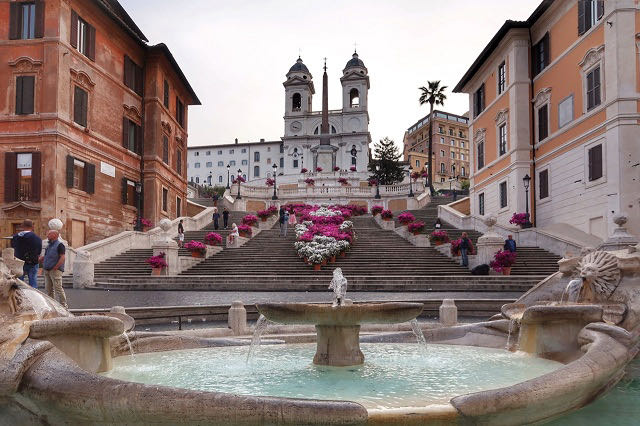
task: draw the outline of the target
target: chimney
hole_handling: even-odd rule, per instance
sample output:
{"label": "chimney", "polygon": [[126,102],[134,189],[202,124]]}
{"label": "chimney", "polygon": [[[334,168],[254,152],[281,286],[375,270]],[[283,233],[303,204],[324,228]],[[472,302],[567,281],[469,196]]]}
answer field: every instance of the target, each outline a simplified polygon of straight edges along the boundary
{"label": "chimney", "polygon": [[235,138],[235,144],[238,144],[238,138]]}
{"label": "chimney", "polygon": [[265,139],[264,138],[260,138],[260,142],[265,142]]}

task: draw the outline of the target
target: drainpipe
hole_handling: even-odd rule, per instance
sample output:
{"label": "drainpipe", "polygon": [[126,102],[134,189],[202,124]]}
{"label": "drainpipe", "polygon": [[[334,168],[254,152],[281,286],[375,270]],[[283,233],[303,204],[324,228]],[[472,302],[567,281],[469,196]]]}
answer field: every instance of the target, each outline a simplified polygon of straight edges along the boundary
{"label": "drainpipe", "polygon": [[[141,219],[143,215],[144,204],[143,200],[144,192],[144,150],[145,146],[144,142],[145,138],[145,123],[146,119],[145,110],[145,96],[146,88],[144,82],[146,74],[146,66],[148,50],[145,46],[145,53],[142,66],[142,85],[143,83],[142,91],[141,114],[141,129],[142,139],[140,142],[140,184],[142,189],[139,195],[139,201],[138,224],[141,224]],[[141,226],[138,230],[142,231]]]}
{"label": "drainpipe", "polygon": [[529,62],[530,84],[530,98],[529,105],[531,113],[530,114],[530,121],[531,125],[530,130],[530,139],[532,154],[532,164],[530,168],[531,176],[530,194],[531,198],[531,216],[533,219],[532,226],[536,227],[537,218],[536,201],[536,184],[537,180],[536,169],[536,159],[535,136],[535,109],[531,103],[535,94],[534,93],[533,57],[532,46],[532,38],[531,29],[530,25],[528,29],[529,39]]}

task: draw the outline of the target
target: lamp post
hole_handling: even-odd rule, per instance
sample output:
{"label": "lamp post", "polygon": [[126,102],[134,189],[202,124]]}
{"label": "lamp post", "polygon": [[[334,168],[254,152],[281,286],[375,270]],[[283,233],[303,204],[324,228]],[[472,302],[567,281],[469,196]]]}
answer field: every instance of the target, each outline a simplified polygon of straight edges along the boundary
{"label": "lamp post", "polygon": [[142,231],[142,225],[141,218],[142,220],[141,204],[141,200],[142,186],[141,182],[136,182],[135,187],[135,188],[137,195],[137,214],[136,227],[136,231]]}
{"label": "lamp post", "polygon": [[209,186],[212,186],[212,171],[209,172],[208,180]]}
{"label": "lamp post", "polygon": [[230,189],[230,164],[228,164],[227,167],[228,176],[226,189]]}
{"label": "lamp post", "polygon": [[450,183],[450,192],[454,193],[453,194],[453,200],[456,201],[457,199],[457,190],[455,186],[452,191],[452,182],[455,181],[453,180],[458,181],[459,176],[454,176],[456,177],[451,177],[449,181]]}
{"label": "lamp post", "polygon": [[408,197],[414,197],[414,195],[412,187],[412,176],[411,178],[412,171],[413,169],[411,165],[409,165],[408,172],[409,175],[410,191],[408,195]]}
{"label": "lamp post", "polygon": [[527,173],[523,178],[523,183],[525,191],[525,196],[526,218],[527,222],[525,226],[527,228],[531,227],[531,223],[529,219],[529,190],[531,178]]}
{"label": "lamp post", "polygon": [[240,192],[241,181],[242,175],[241,177],[242,171],[243,170],[239,169],[237,170],[237,174],[236,180],[238,184],[238,190],[236,199],[240,199],[242,198]]}
{"label": "lamp post", "polygon": [[273,168],[274,184],[274,188],[273,193],[272,200],[277,200],[278,198],[276,193],[277,183],[277,165],[275,164],[273,164]]}
{"label": "lamp post", "polygon": [[374,198],[376,199],[380,199],[381,198],[379,190],[380,179],[379,177],[380,165],[378,164],[377,163],[375,167],[376,169],[376,194]]}
{"label": "lamp post", "polygon": [[[352,158],[357,158],[357,150],[354,145],[354,148],[353,146],[350,152],[352,156]],[[357,161],[356,159],[356,164],[353,165],[357,167]]]}

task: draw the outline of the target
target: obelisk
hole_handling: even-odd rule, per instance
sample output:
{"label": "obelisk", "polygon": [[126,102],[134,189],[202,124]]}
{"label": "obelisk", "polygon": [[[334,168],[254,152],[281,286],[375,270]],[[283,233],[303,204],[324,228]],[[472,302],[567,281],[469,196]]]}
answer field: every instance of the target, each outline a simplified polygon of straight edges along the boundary
{"label": "obelisk", "polygon": [[322,119],[320,137],[320,145],[318,146],[316,151],[315,166],[321,168],[326,172],[332,172],[335,165],[335,154],[336,148],[331,146],[330,139],[330,129],[328,115],[328,78],[327,74],[326,57],[325,59],[323,81],[322,115]]}

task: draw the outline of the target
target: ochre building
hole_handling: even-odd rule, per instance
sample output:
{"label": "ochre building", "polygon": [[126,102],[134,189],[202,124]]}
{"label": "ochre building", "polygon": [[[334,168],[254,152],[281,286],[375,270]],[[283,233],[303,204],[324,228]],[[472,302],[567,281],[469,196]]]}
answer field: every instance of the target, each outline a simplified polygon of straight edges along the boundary
{"label": "ochre building", "polygon": [[[497,215],[499,223],[507,224],[513,213],[530,211],[532,223],[540,228],[582,231],[604,239],[613,232],[613,217],[622,212],[629,217],[628,229],[635,234],[640,234],[640,99],[639,54],[640,12],[634,0],[597,1],[593,0],[545,0],[526,21],[506,21],[453,90],[469,94],[470,116],[469,142],[473,148],[471,175],[471,213],[476,216]],[[531,177],[528,189],[523,178]]]}
{"label": "ochre building", "polygon": [[3,236],[12,235],[25,217],[34,220],[37,231],[43,234],[50,219],[58,216],[65,224],[62,234],[74,248],[132,228],[137,215],[139,193],[142,216],[156,223],[163,217],[172,218],[185,214],[188,105],[199,105],[199,100],[165,44],[149,45],[146,37],[116,0],[38,0],[33,1],[0,1],[0,77],[6,96],[0,96],[0,172],[5,181],[0,187],[0,231]]}

